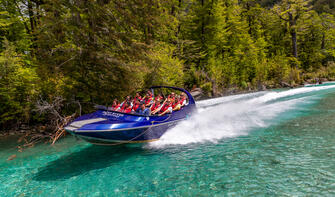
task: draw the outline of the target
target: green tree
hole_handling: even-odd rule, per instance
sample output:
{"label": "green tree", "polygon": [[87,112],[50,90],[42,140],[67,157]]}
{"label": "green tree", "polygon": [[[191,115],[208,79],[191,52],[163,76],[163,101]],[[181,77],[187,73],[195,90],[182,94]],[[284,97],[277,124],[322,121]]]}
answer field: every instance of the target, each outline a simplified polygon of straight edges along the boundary
{"label": "green tree", "polygon": [[30,120],[30,116],[33,105],[35,100],[39,93],[38,81],[38,77],[35,70],[26,65],[21,55],[15,52],[15,47],[5,39],[3,45],[4,45],[5,49],[0,55],[0,104],[0,124],[2,128],[12,126],[20,122],[26,123]]}
{"label": "green tree", "polygon": [[[288,23],[288,28],[291,36],[292,52],[292,56],[297,59],[298,57],[297,35],[297,22],[299,18],[303,17],[303,15],[307,13],[311,8],[309,6],[310,0],[282,0],[281,2],[273,7],[274,12],[284,21]],[[299,65],[295,63],[296,67]]]}

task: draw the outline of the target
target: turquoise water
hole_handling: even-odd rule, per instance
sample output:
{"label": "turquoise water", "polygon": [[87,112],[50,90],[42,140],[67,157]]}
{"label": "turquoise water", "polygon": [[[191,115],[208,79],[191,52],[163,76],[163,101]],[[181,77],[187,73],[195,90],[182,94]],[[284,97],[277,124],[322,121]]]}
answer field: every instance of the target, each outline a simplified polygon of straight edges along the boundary
{"label": "turquoise water", "polygon": [[[70,137],[62,139],[54,146],[44,144],[28,149],[21,153],[17,152],[15,138],[0,139],[0,196],[216,196],[335,196],[335,84],[329,84],[320,86],[278,91],[272,91],[226,97],[198,102],[199,112],[191,119],[166,133],[160,141],[141,147],[106,147],[94,146]],[[7,158],[14,154],[18,156],[13,160],[7,162]]]}

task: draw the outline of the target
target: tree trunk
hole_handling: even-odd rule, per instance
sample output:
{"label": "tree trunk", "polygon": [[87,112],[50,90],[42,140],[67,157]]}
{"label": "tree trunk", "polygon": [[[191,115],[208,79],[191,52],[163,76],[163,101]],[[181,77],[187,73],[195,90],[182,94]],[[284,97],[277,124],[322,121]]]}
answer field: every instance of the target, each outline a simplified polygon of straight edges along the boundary
{"label": "tree trunk", "polygon": [[[292,55],[296,58],[298,58],[297,45],[297,40],[296,25],[296,21],[298,17],[293,17],[292,13],[288,13],[289,15],[289,21],[290,31],[292,42]],[[296,68],[298,67],[297,63],[296,65],[295,64]]]}
{"label": "tree trunk", "polygon": [[296,58],[298,58],[297,49],[297,38],[295,29],[293,29],[292,31],[291,29],[292,44],[293,56]]}
{"label": "tree trunk", "polygon": [[217,96],[217,87],[216,80],[212,79],[212,96],[215,97]]}
{"label": "tree trunk", "polygon": [[325,33],[323,33],[322,38],[321,48],[322,50],[325,49]]}
{"label": "tree trunk", "polygon": [[28,0],[28,11],[30,23],[31,28],[31,32],[34,32],[35,26],[34,17],[33,6],[31,0]]}

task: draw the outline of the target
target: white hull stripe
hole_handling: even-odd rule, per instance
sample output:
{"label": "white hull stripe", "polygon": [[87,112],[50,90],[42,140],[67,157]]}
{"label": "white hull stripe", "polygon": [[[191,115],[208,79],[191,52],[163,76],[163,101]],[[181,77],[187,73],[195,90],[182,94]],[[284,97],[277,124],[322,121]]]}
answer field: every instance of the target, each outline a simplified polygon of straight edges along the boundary
{"label": "white hull stripe", "polygon": [[85,136],[77,136],[83,139],[84,140],[88,139],[89,141],[89,139],[94,140],[107,142],[116,143],[124,142],[133,143],[139,143],[148,141],[148,142],[152,141],[156,141],[160,139],[141,140],[137,140],[139,141],[133,140],[134,141],[122,140],[115,140],[105,139],[93,137]]}
{"label": "white hull stripe", "polygon": [[70,124],[69,126],[80,128],[81,127],[84,125],[93,123],[103,121],[108,119],[102,118],[96,118],[94,119],[89,119],[78,121],[76,121]]}
{"label": "white hull stripe", "polygon": [[152,127],[168,124],[178,122],[186,119],[178,119],[180,120],[176,120],[163,123],[150,125],[135,127],[130,128],[116,129],[99,130],[76,130],[72,128],[74,127],[66,127],[65,130],[69,130],[75,133],[93,132],[103,132],[118,131],[129,130],[140,129]]}

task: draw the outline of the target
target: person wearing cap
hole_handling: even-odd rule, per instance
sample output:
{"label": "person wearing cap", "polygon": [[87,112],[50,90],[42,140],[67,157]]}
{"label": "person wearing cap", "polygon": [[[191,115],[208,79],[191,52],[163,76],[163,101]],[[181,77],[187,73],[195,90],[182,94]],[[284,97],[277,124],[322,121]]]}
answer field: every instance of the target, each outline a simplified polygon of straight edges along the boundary
{"label": "person wearing cap", "polygon": [[140,114],[141,115],[149,116],[150,114],[151,113],[149,108],[146,108],[145,102],[141,102],[140,105],[140,106],[141,107],[137,108],[136,113]]}

